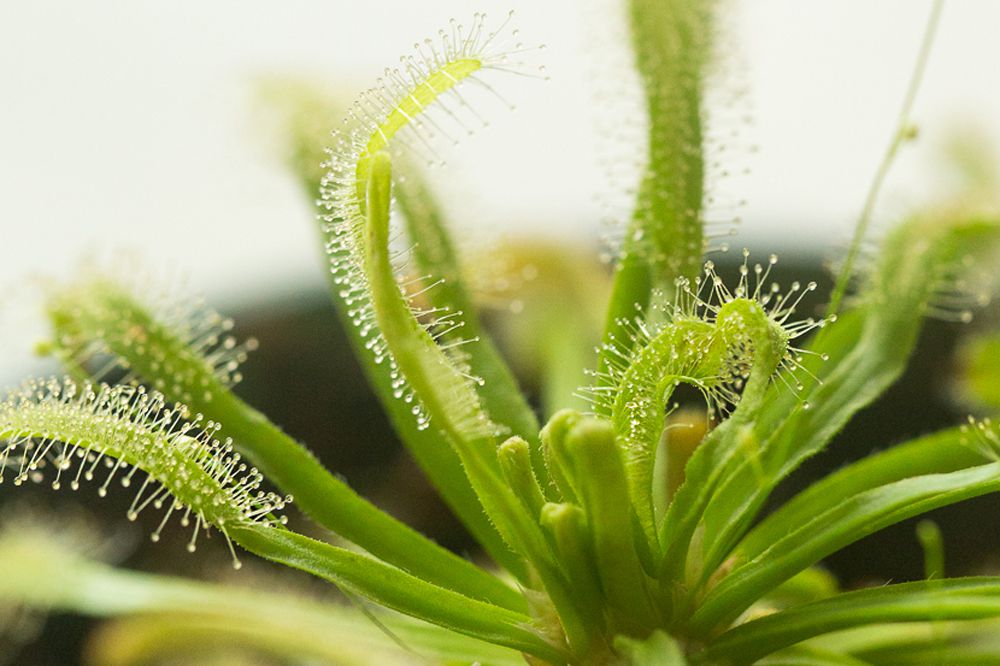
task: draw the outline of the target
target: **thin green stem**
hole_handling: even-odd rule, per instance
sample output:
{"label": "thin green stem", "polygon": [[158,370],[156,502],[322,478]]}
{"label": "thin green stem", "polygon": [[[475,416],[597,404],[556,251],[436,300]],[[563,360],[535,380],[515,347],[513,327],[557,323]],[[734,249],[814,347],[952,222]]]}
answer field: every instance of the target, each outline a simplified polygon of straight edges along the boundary
{"label": "thin green stem", "polygon": [[895,126],[895,130],[869,189],[860,215],[858,220],[845,262],[837,278],[827,311],[828,315],[837,313],[853,274],[855,264],[870,223],[873,211],[883,184],[901,146],[912,137],[911,112],[922,82],[933,44],[945,0],[934,0],[931,9],[920,48]]}

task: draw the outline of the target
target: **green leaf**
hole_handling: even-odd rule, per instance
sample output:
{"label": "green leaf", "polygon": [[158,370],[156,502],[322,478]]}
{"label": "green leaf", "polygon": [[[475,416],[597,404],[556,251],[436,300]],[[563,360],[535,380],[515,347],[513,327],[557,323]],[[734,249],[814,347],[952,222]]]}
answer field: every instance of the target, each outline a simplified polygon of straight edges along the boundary
{"label": "green leaf", "polygon": [[948,666],[980,666],[1000,663],[1000,647],[971,645],[945,646],[923,644],[895,646],[884,653],[872,653],[864,655],[870,663],[876,663],[880,666],[940,666],[944,663]]}
{"label": "green leaf", "polygon": [[[411,411],[411,406],[395,397],[395,379],[388,363],[373,363],[366,339],[350,313],[353,308],[341,294],[345,287],[334,272],[327,273],[329,289],[341,326],[368,381],[381,403],[397,434],[448,506],[493,559],[522,579],[526,574],[523,563],[514,556],[490,523],[466,478],[458,457],[450,446],[442,445],[440,434],[432,429],[419,429]],[[282,87],[271,95],[279,102],[285,117],[286,133],[290,138],[288,161],[310,202],[315,201],[322,186],[325,171],[321,164],[325,158],[322,147],[329,139],[329,130],[335,119],[342,116],[345,105],[319,95],[312,88],[287,90]],[[331,225],[321,228],[328,253],[337,252]],[[330,259],[335,261],[339,258],[331,254]]]}
{"label": "green leaf", "polygon": [[[520,594],[492,575],[438,545],[368,502],[327,469],[309,452],[259,412],[235,396],[227,386],[235,372],[228,363],[240,346],[224,333],[223,318],[210,311],[190,317],[160,315],[130,292],[128,286],[98,276],[51,294],[47,307],[60,357],[71,360],[96,346],[120,359],[133,376],[160,388],[172,401],[184,403],[189,410],[224,426],[224,434],[232,438],[237,449],[259,468],[268,479],[295,497],[297,505],[313,520],[378,557],[439,584],[514,609],[526,608]],[[217,344],[205,346],[205,340],[217,338]],[[160,307],[170,313],[171,306]],[[225,363],[218,367],[220,356]]]}
{"label": "green leaf", "polygon": [[78,391],[72,383],[31,384],[0,403],[0,471],[10,466],[16,471],[14,484],[40,479],[50,462],[56,476],[52,485],[92,478],[102,460],[110,463],[102,492],[117,474],[130,485],[137,470],[146,474],[128,513],[133,517],[148,507],[165,511],[154,537],[157,541],[162,528],[176,511],[182,525],[194,522],[190,551],[202,528],[215,527],[226,538],[261,556],[314,573],[347,590],[366,596],[388,607],[478,638],[545,656],[558,653],[527,627],[531,617],[436,585],[366,555],[334,547],[282,529],[273,513],[285,507],[282,498],[258,490],[262,478],[255,469],[246,469],[226,445],[212,438],[213,428],[199,432],[200,422],[185,422],[173,408],[165,408],[162,396],[127,386]]}
{"label": "green leaf", "polygon": [[[469,37],[432,62],[408,72],[413,76],[402,85],[391,77],[361,97],[362,118],[353,113],[345,130],[339,133],[320,187],[321,228],[324,232],[335,296],[343,302],[346,319],[357,328],[363,364],[387,365],[389,396],[403,401],[418,430],[434,430],[434,439],[405,437],[422,466],[491,555],[526,585],[529,580],[527,568],[491,528],[488,519],[476,502],[469,502],[468,482],[459,473],[458,454],[477,449],[478,462],[498,474],[494,439],[501,429],[486,411],[473,384],[480,383],[453,349],[434,343],[450,327],[459,325],[453,318],[422,321],[418,316],[435,314],[409,309],[416,295],[406,293],[396,280],[395,268],[388,254],[389,165],[387,151],[397,149],[393,140],[399,132],[408,128],[419,131],[421,114],[437,103],[438,97],[450,92],[494,61],[489,45],[496,40],[484,30],[482,13],[477,15]],[[449,440],[455,452],[433,450],[447,448],[441,440]],[[394,421],[403,415],[394,408]],[[386,173],[373,174],[376,166]]]}
{"label": "green leaf", "polygon": [[428,274],[430,281],[441,281],[427,292],[427,298],[435,306],[462,315],[461,337],[472,342],[462,347],[471,372],[484,380],[478,392],[486,410],[495,421],[508,427],[512,433],[531,443],[536,475],[545,472],[538,441],[539,422],[517,384],[516,380],[491,339],[481,325],[475,305],[464,282],[458,257],[440,208],[414,165],[405,162],[402,167],[403,176],[396,186],[396,200],[404,217],[407,235],[414,244],[412,257],[420,272]]}
{"label": "green leaf", "polygon": [[527,579],[527,571],[522,559],[515,555],[491,523],[485,513],[478,497],[469,483],[457,454],[436,429],[420,427],[411,411],[412,405],[396,397],[396,376],[388,363],[375,364],[367,346],[368,340],[354,323],[349,312],[350,308],[339,295],[342,287],[331,273],[329,280],[330,292],[344,331],[369,382],[378,397],[396,432],[428,478],[449,507],[493,559],[520,580]]}
{"label": "green leaf", "polygon": [[[933,218],[913,218],[888,235],[862,294],[860,311],[826,328],[809,348],[817,354],[830,357],[825,363],[818,357],[803,358],[803,363],[818,380],[802,372],[798,378],[805,385],[801,395],[795,395],[780,383],[772,386],[765,408],[755,423],[753,436],[759,443],[759,455],[733,459],[723,473],[724,481],[707,493],[702,491],[689,510],[703,515],[703,578],[713,573],[759,511],[775,486],[808,457],[820,451],[856,412],[873,401],[900,376],[916,342],[922,317],[930,311],[942,313],[936,299],[942,283],[961,284],[961,278],[969,273],[969,259],[992,251],[1000,238],[1000,225],[996,221],[964,218],[958,220]],[[795,408],[804,398],[813,408]],[[965,310],[952,312],[952,316],[965,318]],[[702,454],[698,450],[689,466]]]}
{"label": "green leaf", "polygon": [[[871,627],[879,635],[863,646],[851,645],[851,653],[872,663],[888,666],[918,665],[939,666],[943,664],[958,666],[975,666],[1000,663],[1000,644],[997,620],[992,619],[979,621],[943,622],[937,621],[920,624],[878,625]],[[849,631],[835,633],[831,638],[843,637]],[[904,630],[897,633],[895,629]]]}
{"label": "green leaf", "polygon": [[714,639],[699,657],[712,663],[748,664],[778,650],[815,636],[854,627],[887,622],[910,622],[924,620],[964,620],[1000,617],[1000,578],[983,577],[951,579],[940,581],[906,583],[846,593],[829,599],[793,608],[739,625]]}
{"label": "green leaf", "polygon": [[818,649],[833,650],[849,654],[876,664],[907,664],[912,663],[943,664],[991,664],[999,661],[990,655],[1000,655],[1000,624],[995,618],[979,620],[963,620],[911,622],[898,622],[890,624],[870,624],[821,635],[801,643]]}
{"label": "green leaf", "polygon": [[573,594],[574,604],[579,610],[580,621],[593,644],[587,646],[584,654],[605,651],[607,646],[603,644],[606,627],[604,612],[604,595],[600,587],[600,578],[594,554],[594,548],[584,512],[580,507],[567,503],[547,503],[542,507],[540,521],[549,536],[559,557],[559,567],[564,571]]}
{"label": "green leaf", "polygon": [[454,448],[463,465],[465,473],[490,519],[511,548],[523,555],[545,551],[541,531],[524,510],[520,501],[501,478],[494,424],[490,420],[468,378],[436,343],[433,337],[417,320],[400,290],[391,266],[389,243],[391,164],[387,153],[373,154],[368,164],[368,222],[365,230],[366,274],[369,283],[373,312],[388,351],[423,411],[422,422],[433,425]]}
{"label": "green leaf", "polygon": [[[467,560],[447,550],[375,507],[326,470],[309,454],[302,449],[297,455],[288,447],[275,447],[268,452],[268,476],[283,488],[285,479],[295,478],[297,504],[302,505],[304,496],[300,488],[308,489],[306,497],[313,500],[307,512],[319,522],[378,557],[413,574],[471,596],[492,602],[513,610],[522,610],[526,607],[520,594],[498,579]],[[266,421],[260,418],[254,435],[241,430],[230,430],[236,438],[242,433],[259,441],[267,434]],[[237,420],[237,424],[253,426],[253,422]],[[218,418],[223,419],[230,415],[220,410]]]}
{"label": "green leaf", "polygon": [[[727,470],[711,459],[712,449],[702,445],[696,450],[685,472],[687,482],[690,472],[696,472],[696,482],[683,484],[676,495],[670,510],[679,517],[665,525],[677,535],[665,538],[665,544],[675,540],[682,544],[694,534],[698,521],[719,520],[719,525],[711,530],[705,529],[710,546],[713,534],[719,541],[714,553],[703,553],[698,562],[702,577],[709,575],[721,564],[720,553],[732,545],[725,542],[742,534],[772,489],[761,458],[765,453],[757,431],[770,440],[785,434],[778,430],[784,425],[792,432],[801,420],[810,418],[813,411],[802,411],[798,396],[783,387],[774,386],[769,393],[767,404],[757,417],[755,426],[749,433],[744,429],[740,433],[714,430],[710,437],[721,437],[739,433],[748,444],[743,449],[756,452],[733,462],[733,469]],[[827,354],[830,360],[823,364],[818,357],[807,357],[802,361],[809,371],[827,383],[829,371],[858,344],[864,321],[863,312],[849,312],[827,328],[809,348],[819,354]],[[815,419],[808,422],[828,439],[842,424],[832,424],[822,419]],[[802,443],[810,443],[818,450],[826,441],[805,439]],[[716,485],[705,483],[706,475],[714,473],[718,480]],[[727,525],[720,523],[726,515],[732,522]],[[811,380],[807,376],[803,382],[812,389]],[[688,526],[684,533],[679,529],[683,524]],[[850,416],[846,414],[842,416],[844,423]],[[872,396],[859,396],[861,401]]]}
{"label": "green leaf", "polygon": [[531,515],[539,515],[545,503],[545,498],[540,485],[534,474],[529,444],[519,437],[512,437],[499,446],[498,455],[503,478],[524,506],[525,510]]}
{"label": "green leaf", "polygon": [[458,365],[436,342],[434,337],[418,320],[397,283],[390,257],[389,223],[391,206],[391,160],[386,152],[372,154],[367,164],[367,222],[364,235],[365,271],[374,315],[388,352],[398,368],[400,379],[408,384],[413,396],[421,404],[413,409],[421,424],[431,423],[447,437],[468,467],[467,457],[476,456],[485,461],[492,455],[494,460],[484,463],[492,469],[499,470],[495,457],[495,438],[496,426],[485,411],[472,382]]}
{"label": "green leaf", "polygon": [[588,402],[580,395],[579,390],[585,378],[584,370],[592,365],[595,342],[600,332],[591,332],[592,326],[585,310],[589,304],[585,302],[590,293],[574,294],[578,297],[572,301],[566,291],[553,295],[552,300],[538,301],[532,304],[538,309],[544,309],[546,313],[537,315],[532,322],[536,325],[531,329],[531,341],[536,347],[540,364],[541,404],[545,414],[551,416],[563,408],[586,409]]}
{"label": "green leaf", "polygon": [[689,352],[704,361],[714,358],[714,363],[698,371],[711,375],[723,386],[731,385],[735,378],[746,382],[736,407],[732,414],[703,440],[685,467],[685,481],[676,494],[662,522],[660,542],[666,546],[659,574],[661,582],[682,588],[681,578],[700,573],[700,552],[691,557],[690,546],[700,516],[699,509],[725,479],[725,472],[735,460],[756,460],[760,444],[754,428],[756,418],[767,405],[766,398],[774,375],[787,360],[789,335],[773,312],[766,311],[756,299],[737,297],[718,307],[711,347],[688,336],[682,341],[693,345]]}
{"label": "green leaf", "polygon": [[904,479],[929,474],[950,472],[981,464],[984,457],[963,443],[962,433],[956,428],[929,435],[870,456],[843,468],[817,482],[785,503],[751,530],[734,550],[749,558],[754,558],[792,530],[809,522],[817,516],[866,491]]}
{"label": "green leaf", "polygon": [[560,496],[568,501],[579,504],[578,499],[580,492],[573,468],[573,463],[569,456],[566,445],[566,440],[569,433],[584,417],[580,412],[570,409],[563,409],[552,416],[540,433],[547,467]]}
{"label": "green leaf", "polygon": [[690,620],[691,632],[703,636],[732,622],[759,597],[796,573],[818,561],[827,555],[882,528],[939,507],[1000,490],[1000,463],[991,463],[954,472],[912,477],[859,493],[826,510],[798,528],[790,525],[787,535],[751,559],[738,549],[732,553],[733,570],[711,589]]}
{"label": "green leaf", "polygon": [[[630,0],[629,19],[635,62],[643,84],[649,130],[645,169],[639,187],[633,216],[625,232],[606,322],[604,341],[617,343],[626,353],[631,342],[622,320],[631,320],[648,305],[651,291],[657,288],[673,294],[675,278],[687,277],[693,281],[699,272],[704,243],[704,231],[701,216],[704,191],[702,100],[707,67],[712,49],[712,2],[683,0]],[[602,354],[600,369],[606,369],[609,358]]]}
{"label": "green leaf", "polygon": [[[315,662],[359,666],[404,666],[412,662],[417,652],[410,653],[401,646],[379,645],[361,631],[351,633],[351,622],[336,626],[337,618],[330,618],[325,626],[290,626],[284,622],[264,623],[261,618],[247,618],[204,613],[170,612],[127,616],[101,624],[87,636],[84,663],[105,666],[128,666],[163,663],[216,664],[281,663]],[[386,636],[382,642],[391,643]]]}
{"label": "green leaf", "polygon": [[[221,400],[206,412],[226,424],[227,430],[237,442],[249,442],[244,448],[251,460],[265,460],[264,474],[272,481],[294,493],[296,504],[318,522],[379,558],[427,580],[476,598],[485,600],[513,610],[525,610],[525,601],[518,591],[471,562],[451,552],[374,506],[323,467],[310,453],[281,432],[259,413],[230,396],[229,400]],[[446,448],[442,442],[436,442],[439,447]]]}
{"label": "green leaf", "polygon": [[524,652],[557,664],[566,662],[564,654],[530,627],[533,620],[529,616],[476,600],[434,585],[362,554],[331,546],[288,531],[239,526],[230,532],[231,537],[244,548],[264,558],[307,572],[386,607],[478,639]]}
{"label": "green leaf", "polygon": [[651,629],[659,624],[659,612],[654,603],[648,579],[636,550],[636,541],[643,541],[641,534],[630,528],[633,518],[630,508],[627,480],[611,424],[603,419],[581,419],[570,428],[565,440],[565,447],[582,506],[587,517],[597,569],[608,604],[611,628],[632,633]]}
{"label": "green leaf", "polygon": [[797,645],[785,649],[754,662],[755,666],[870,666],[869,662],[831,650],[824,650],[803,645]]}
{"label": "green leaf", "polygon": [[372,154],[368,163],[367,220],[365,231],[365,267],[374,315],[387,349],[424,411],[424,418],[442,433],[454,448],[486,514],[512,550],[525,558],[538,580],[528,576],[522,582],[528,587],[536,587],[539,581],[557,609],[571,646],[575,648],[590,644],[590,640],[565,579],[556,566],[554,554],[538,522],[538,516],[529,514],[521,500],[502,477],[495,426],[483,409],[472,383],[415,317],[395,280],[389,254],[389,228],[391,177],[391,162],[386,152]]}
{"label": "green leaf", "polygon": [[[91,526],[65,521],[56,528],[47,517],[30,514],[7,520],[0,534],[0,565],[20,575],[0,578],[0,605],[12,604],[45,611],[71,612],[100,617],[132,617],[136,620],[104,629],[90,647],[96,664],[132,664],[149,658],[155,642],[194,645],[210,639],[237,640],[242,644],[263,647],[282,655],[363,664],[409,664],[413,658],[369,618],[353,608],[339,603],[320,602],[285,588],[280,592],[117,569],[87,557],[76,549],[88,548],[93,535]],[[381,612],[377,619],[416,652],[445,659],[480,659],[493,664],[523,664],[520,654],[402,616]]]}
{"label": "green leaf", "polygon": [[18,487],[28,481],[40,483],[47,475],[54,490],[66,485],[74,489],[100,475],[104,480],[97,493],[103,497],[115,476],[124,487],[142,481],[127,514],[134,520],[145,508],[165,509],[165,516],[151,538],[159,541],[161,529],[175,511],[184,526],[195,523],[188,549],[193,551],[200,531],[213,527],[226,536],[227,530],[237,525],[254,524],[272,525],[280,520],[272,514],[283,509],[288,499],[259,490],[262,479],[257,470],[241,465],[230,444],[214,439],[215,428],[198,417],[187,421],[183,406],[168,407],[162,394],[131,386],[79,386],[70,380],[53,380],[27,382],[22,389],[9,393],[0,403],[0,483],[13,472],[13,484]]}

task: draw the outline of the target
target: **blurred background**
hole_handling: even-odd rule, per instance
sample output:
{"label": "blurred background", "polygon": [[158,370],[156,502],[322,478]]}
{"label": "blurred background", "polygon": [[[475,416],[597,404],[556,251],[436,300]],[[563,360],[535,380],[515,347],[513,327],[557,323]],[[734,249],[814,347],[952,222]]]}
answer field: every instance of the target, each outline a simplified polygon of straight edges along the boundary
{"label": "blurred background", "polygon": [[[348,102],[424,35],[480,9],[498,21],[512,8],[524,42],[547,45],[537,56],[551,80],[494,77],[493,81],[518,110],[485,109],[493,125],[447,153],[448,167],[431,174],[466,247],[481,253],[493,243],[535,237],[596,258],[607,218],[628,202],[627,184],[608,178],[609,160],[634,160],[642,145],[624,146],[624,156],[607,153],[607,133],[642,124],[619,98],[635,96],[619,36],[610,2],[425,0],[172,3],[99,1],[0,3],[0,279],[0,386],[14,385],[28,373],[46,370],[29,352],[46,330],[38,312],[38,285],[48,278],[67,278],[86,256],[113,263],[119,255],[139,255],[151,268],[185,276],[186,288],[237,319],[240,334],[259,337],[262,346],[247,365],[240,392],[375,500],[453,548],[468,552],[473,548],[400,449],[349,353],[324,290],[324,261],[318,247],[311,203],[285,163],[286,142],[261,83],[296,77]],[[931,5],[910,0],[757,0],[729,3],[724,52],[729,87],[749,93],[739,97],[738,174],[726,191],[745,203],[734,245],[783,254],[781,279],[825,277],[824,263],[844,248],[878,161],[892,132]],[[981,146],[988,163],[1000,164],[1000,103],[995,46],[1000,4],[987,0],[948,3],[914,115],[921,134],[898,158],[875,218],[880,224],[951,191],[956,181],[941,155],[957,138]],[[810,462],[781,495],[866,452],[955,421],[965,412],[950,396],[957,326],[931,321],[910,378],[857,420],[828,453]],[[919,551],[908,523],[855,545],[828,563],[848,583],[922,575]],[[986,498],[939,513],[955,575],[991,566],[996,534],[1000,504]],[[148,547],[141,527],[119,533],[128,566],[189,574],[227,563],[226,553],[186,559],[179,541]],[[72,663],[90,623],[65,617],[49,619],[46,641],[27,649],[15,663]],[[130,495],[85,504],[113,524],[123,522]],[[64,506],[75,498],[39,489],[26,493],[31,504]],[[511,349],[519,340],[502,310],[493,317]],[[518,365],[527,389],[537,400],[530,361]]]}
{"label": "blurred background", "polygon": [[[4,299],[29,276],[65,274],[86,252],[139,251],[156,265],[174,264],[217,303],[319,286],[322,269],[308,203],[280,159],[280,136],[263,120],[258,88],[261,77],[304,76],[351,100],[417,39],[432,35],[452,17],[462,19],[481,9],[498,21],[512,8],[525,42],[549,46],[539,57],[552,80],[494,79],[519,110],[485,109],[494,126],[447,153],[450,188],[477,225],[597,240],[602,210],[594,195],[609,189],[594,116],[609,102],[593,92],[608,89],[606,78],[629,74],[601,69],[602,62],[622,57],[609,42],[609,0],[386,1],[375,3],[332,1],[173,3],[100,0],[83,4],[45,1],[0,3],[0,226],[6,254],[0,268]],[[843,244],[891,132],[930,5],[912,0],[756,0],[729,3],[726,54],[752,120],[742,136],[759,150],[739,161],[751,171],[734,189],[746,202],[740,241],[763,253],[793,245],[819,248]],[[960,128],[974,128],[999,146],[1000,86],[996,85],[995,25],[1000,24],[1000,5],[990,0],[964,0],[948,4],[916,111],[922,139],[901,155],[884,200],[890,208],[935,196],[943,176],[936,159],[941,143]],[[6,351],[0,359],[0,378],[24,363],[24,356]],[[6,326],[4,349],[10,351],[24,326]],[[605,124],[638,122],[612,116]]]}

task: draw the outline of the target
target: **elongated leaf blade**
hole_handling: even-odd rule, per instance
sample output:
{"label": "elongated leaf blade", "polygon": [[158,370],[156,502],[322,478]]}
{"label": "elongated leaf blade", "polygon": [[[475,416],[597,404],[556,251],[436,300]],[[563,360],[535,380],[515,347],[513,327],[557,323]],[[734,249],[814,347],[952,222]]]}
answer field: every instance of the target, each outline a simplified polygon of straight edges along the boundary
{"label": "elongated leaf blade", "polygon": [[[396,398],[396,379],[388,363],[375,363],[367,346],[368,341],[350,313],[352,307],[341,294],[344,288],[334,273],[327,273],[328,286],[341,326],[368,381],[383,407],[399,437],[445,502],[492,558],[521,580],[527,574],[522,561],[511,552],[484,512],[477,496],[469,484],[457,455],[436,430],[420,428],[411,412],[412,405]],[[290,140],[288,162],[310,200],[315,202],[322,188],[325,171],[322,146],[329,143],[328,129],[343,115],[346,105],[319,94],[313,88],[283,86],[277,90],[279,103]],[[333,241],[331,233],[324,227],[323,240],[329,246]],[[325,119],[317,123],[317,115]]]}
{"label": "elongated leaf blade", "polygon": [[[701,217],[704,189],[702,102],[707,65],[711,54],[713,1],[631,0],[628,10],[635,63],[643,83],[649,130],[645,171],[639,185],[635,210],[622,242],[620,262],[615,277],[605,328],[604,342],[614,341],[627,347],[630,340],[622,320],[631,320],[648,306],[652,289],[662,289],[672,294],[675,278],[682,277],[695,278],[699,271],[704,245],[704,231]],[[602,357],[602,368],[608,362]]]}
{"label": "elongated leaf blade", "polygon": [[856,495],[876,487],[907,478],[929,474],[950,472],[981,464],[983,456],[962,443],[963,436],[959,429],[951,429],[896,446],[884,452],[867,457],[828,476],[792,498],[750,531],[734,550],[746,558],[753,558],[791,531]]}
{"label": "elongated leaf blade", "polygon": [[[324,467],[317,458],[258,411],[234,395],[209,359],[225,354],[229,347],[239,348],[233,337],[219,342],[219,349],[205,348],[202,341],[218,334],[204,321],[170,322],[119,282],[99,277],[89,281],[84,280],[50,296],[49,312],[57,348],[63,358],[72,358],[75,348],[86,348],[96,344],[120,361],[136,379],[161,388],[168,398],[224,427],[224,434],[232,438],[237,449],[262,471],[269,480],[297,499],[298,506],[317,523],[390,563],[445,586],[516,609],[525,607],[519,594],[491,574],[443,548],[370,503]],[[200,332],[191,341],[184,331],[189,327]]]}
{"label": "elongated leaf blade", "polygon": [[[927,312],[943,279],[958,272],[970,257],[994,248],[1000,237],[1000,225],[996,221],[975,219],[947,220],[917,218],[903,225],[885,240],[883,255],[861,297],[862,307],[826,329],[810,347],[818,356],[803,359],[810,374],[799,375],[805,389],[797,396],[779,383],[772,387],[766,407],[755,421],[752,433],[731,433],[756,440],[759,454],[730,460],[722,475],[709,462],[713,455],[712,447],[701,447],[691,459],[687,484],[679,492],[671,510],[684,517],[669,527],[671,540],[690,541],[694,521],[701,521],[703,530],[696,574],[701,582],[692,582],[692,588],[698,587],[721,564],[738,538],[743,534],[775,486],[807,458],[821,450],[857,411],[869,404],[900,376],[915,344],[923,315]],[[722,482],[710,486],[704,482],[706,472],[722,477]],[[808,401],[812,409],[803,409],[802,400]]]}
{"label": "elongated leaf blade", "polygon": [[990,463],[963,470],[942,474],[931,474],[908,478],[853,495],[791,532],[752,559],[746,561],[737,549],[732,556],[735,569],[710,591],[691,619],[690,625],[695,634],[703,635],[734,620],[758,598],[781,582],[839,549],[865,536],[894,523],[939,507],[1000,490],[1000,463]]}
{"label": "elongated leaf blade", "polygon": [[[119,569],[79,553],[71,535],[92,538],[91,526],[65,522],[55,527],[38,525],[39,516],[29,515],[13,519],[0,530],[0,562],[5,568],[18,570],[19,576],[5,576],[0,582],[0,605],[15,605],[42,611],[69,612],[104,618],[137,618],[139,625],[126,621],[92,643],[95,664],[134,664],[149,658],[149,639],[190,645],[202,639],[230,640],[296,658],[306,656],[340,663],[400,664],[411,663],[412,657],[365,615],[342,603],[323,602],[284,588],[280,593],[232,584],[214,583]],[[443,659],[483,659],[485,663],[524,664],[520,654],[398,615],[380,612],[378,620],[407,645],[419,653],[438,656]]]}
{"label": "elongated leaf blade", "polygon": [[512,373],[493,342],[480,323],[476,306],[465,283],[456,250],[446,225],[443,213],[415,166],[406,163],[402,166],[405,176],[397,181],[396,200],[404,216],[407,233],[414,245],[412,256],[421,273],[427,274],[431,282],[441,282],[427,292],[427,298],[436,307],[462,314],[461,337],[471,342],[463,346],[470,372],[484,380],[478,392],[485,408],[494,420],[510,429],[511,434],[516,435],[531,443],[534,471],[540,478],[543,488],[548,486],[538,440],[539,423],[532,409],[525,399]]}
{"label": "elongated leaf blade", "polygon": [[1000,577],[981,577],[898,584],[842,594],[829,599],[793,608],[740,625],[720,635],[703,653],[704,659],[737,664],[748,664],[776,651],[809,638],[849,628],[878,623],[944,620],[965,620],[1000,617]]}
{"label": "elongated leaf blade", "polygon": [[240,545],[259,556],[307,572],[386,607],[475,638],[525,652],[556,663],[564,662],[564,654],[532,628],[532,621],[529,616],[476,600],[434,585],[366,556],[322,543],[285,530],[240,527],[232,530],[231,537]]}

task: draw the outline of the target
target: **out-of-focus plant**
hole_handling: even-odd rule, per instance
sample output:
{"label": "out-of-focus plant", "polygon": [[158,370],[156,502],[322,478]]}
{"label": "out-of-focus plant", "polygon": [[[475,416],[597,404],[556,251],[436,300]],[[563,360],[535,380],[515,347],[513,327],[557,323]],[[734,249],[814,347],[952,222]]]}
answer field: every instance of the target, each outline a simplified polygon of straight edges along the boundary
{"label": "out-of-focus plant", "polygon": [[[95,478],[103,495],[114,481],[137,489],[128,517],[156,509],[164,515],[154,540],[173,516],[190,531],[189,551],[212,529],[237,549],[313,574],[349,594],[394,611],[362,617],[339,607],[112,569],[14,528],[0,542],[0,561],[21,574],[0,584],[2,598],[21,605],[125,617],[98,641],[102,663],[133,663],[164,650],[181,650],[177,636],[200,636],[281,656],[349,663],[438,662],[589,664],[906,663],[931,655],[941,663],[996,663],[995,624],[962,623],[1000,616],[1000,578],[943,579],[940,537],[929,524],[921,529],[930,580],[845,593],[817,566],[825,557],[872,532],[933,509],[1000,489],[1000,428],[986,420],[927,435],[846,466],[763,515],[774,488],[901,376],[927,314],[964,321],[981,300],[1000,235],[1000,220],[962,205],[916,213],[888,232],[865,262],[859,250],[879,181],[910,129],[907,103],[826,315],[810,317],[797,312],[815,283],[778,286],[769,280],[776,256],[758,262],[744,250],[737,280],[728,286],[703,258],[707,245],[705,98],[712,79],[715,2],[682,0],[631,0],[628,5],[633,51],[645,93],[649,139],[634,209],[620,244],[602,336],[588,324],[601,280],[567,279],[566,267],[540,250],[529,257],[532,279],[554,273],[552,305],[533,314],[539,363],[547,373],[544,428],[481,323],[444,217],[414,163],[438,160],[438,141],[481,121],[469,100],[476,89],[494,95],[494,73],[539,74],[507,21],[494,31],[481,14],[422,43],[350,107],[322,168],[316,165],[314,133],[302,124],[294,135],[296,167],[306,189],[317,196],[333,299],[369,379],[407,448],[496,566],[479,566],[434,544],[365,500],[230,389],[254,341],[239,342],[228,333],[232,322],[201,307],[145,295],[128,281],[85,273],[47,299],[54,336],[44,348],[65,362],[68,378],[30,381],[0,404],[0,480],[73,487]],[[293,497],[305,514],[351,547],[327,543],[290,530],[280,513]],[[599,342],[585,407],[565,409],[575,367],[593,342]],[[675,413],[674,394],[682,385],[702,394],[706,410]],[[127,375],[117,386],[101,383],[115,367]],[[286,495],[259,489],[265,477]],[[853,280],[855,295],[840,299]]]}
{"label": "out-of-focus plant", "polygon": [[1000,373],[1000,336],[993,334],[983,334],[969,338],[960,349],[961,372],[958,391],[962,399],[994,413],[1000,409],[1000,384],[996,381]]}

